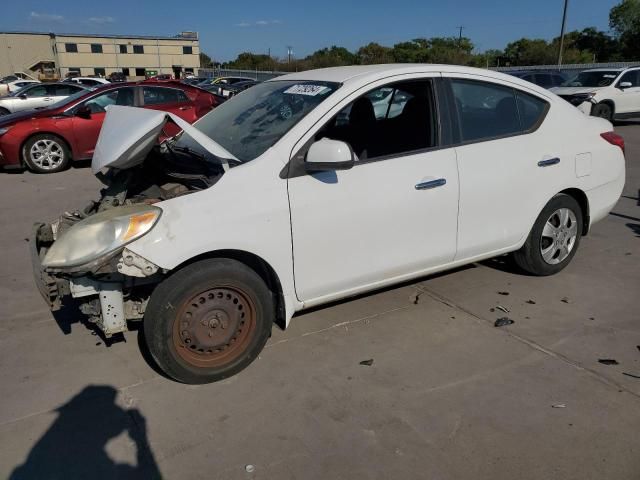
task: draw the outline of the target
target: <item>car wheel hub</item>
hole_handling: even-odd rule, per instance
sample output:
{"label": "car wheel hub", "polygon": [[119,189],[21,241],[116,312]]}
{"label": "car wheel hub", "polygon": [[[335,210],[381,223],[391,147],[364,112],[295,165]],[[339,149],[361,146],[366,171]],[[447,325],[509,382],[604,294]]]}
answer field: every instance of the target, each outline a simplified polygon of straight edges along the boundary
{"label": "car wheel hub", "polygon": [[570,254],[574,247],[578,233],[577,221],[574,212],[567,208],[561,208],[552,213],[545,224],[543,228],[540,244],[540,250],[543,258],[546,263],[553,265],[563,262]]}
{"label": "car wheel hub", "polygon": [[222,287],[208,290],[194,296],[184,303],[174,321],[173,335],[173,345],[178,355],[190,364],[199,367],[214,367],[231,362],[246,350],[252,338],[252,334],[255,329],[255,307],[245,292],[231,287]]}
{"label": "car wheel hub", "polygon": [[39,140],[34,143],[30,150],[30,157],[34,164],[44,170],[51,170],[60,166],[64,158],[64,153],[61,146],[53,140]]}

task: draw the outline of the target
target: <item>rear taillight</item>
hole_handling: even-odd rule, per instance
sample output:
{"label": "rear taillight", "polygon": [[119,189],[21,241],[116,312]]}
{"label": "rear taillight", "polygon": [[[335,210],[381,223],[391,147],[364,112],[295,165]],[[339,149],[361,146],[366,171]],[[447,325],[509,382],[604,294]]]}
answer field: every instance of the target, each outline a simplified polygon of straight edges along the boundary
{"label": "rear taillight", "polygon": [[625,150],[625,142],[623,137],[619,135],[614,132],[601,133],[601,137],[611,144],[620,147],[624,154]]}

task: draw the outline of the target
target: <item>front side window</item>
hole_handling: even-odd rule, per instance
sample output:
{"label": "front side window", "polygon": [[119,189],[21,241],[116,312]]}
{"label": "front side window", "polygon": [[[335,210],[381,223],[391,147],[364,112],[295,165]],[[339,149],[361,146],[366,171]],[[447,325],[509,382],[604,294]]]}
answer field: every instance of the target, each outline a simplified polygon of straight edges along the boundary
{"label": "front side window", "polygon": [[133,53],[136,54],[142,54],[144,53],[144,49],[143,45],[133,45]]}
{"label": "front side window", "polygon": [[[262,83],[255,86],[217,107],[194,124],[195,127],[210,137],[242,162],[248,162],[260,156],[316,107],[337,90],[339,84],[331,82],[313,81],[276,80]],[[182,136],[179,142],[189,142],[189,139]],[[196,145],[188,145],[197,149]]]}
{"label": "front side window", "polygon": [[625,82],[631,83],[631,87],[636,87],[640,86],[640,71],[629,71],[623,75],[618,84],[619,85]]}
{"label": "front side window", "polygon": [[134,89],[131,87],[119,88],[121,89],[110,90],[88,100],[83,104],[90,109],[92,113],[101,113],[105,112],[107,106],[111,105],[134,106]]}
{"label": "front side window", "polygon": [[51,95],[58,96],[69,96],[74,94],[80,92],[86,93],[86,90],[78,86],[70,84],[57,84],[55,85],[51,85],[52,91]]}
{"label": "front side window", "polygon": [[410,81],[398,83],[373,90],[360,97],[346,107],[324,126],[316,136],[315,140],[326,138],[343,141],[349,144],[359,160],[363,160],[394,155],[399,155],[436,146],[436,123],[431,81]]}
{"label": "front side window", "polygon": [[91,53],[103,53],[102,46],[101,44],[91,44]]}
{"label": "front side window", "polygon": [[23,93],[27,95],[27,97],[45,97],[49,95],[45,86],[43,85],[38,85],[38,86],[23,90],[24,91],[20,93]]}
{"label": "front side window", "polygon": [[586,71],[582,72],[572,79],[566,82],[561,86],[568,87],[603,87],[611,85],[618,76],[619,76],[620,72],[615,70],[609,71],[604,70],[602,71]]}
{"label": "front side window", "polygon": [[514,134],[520,131],[520,127],[515,95],[512,88],[490,83],[453,79],[451,83],[459,120],[460,134],[462,142],[476,141]]}
{"label": "front side window", "polygon": [[77,48],[77,44],[75,43],[65,43],[65,52],[70,53],[77,53],[78,49]]}

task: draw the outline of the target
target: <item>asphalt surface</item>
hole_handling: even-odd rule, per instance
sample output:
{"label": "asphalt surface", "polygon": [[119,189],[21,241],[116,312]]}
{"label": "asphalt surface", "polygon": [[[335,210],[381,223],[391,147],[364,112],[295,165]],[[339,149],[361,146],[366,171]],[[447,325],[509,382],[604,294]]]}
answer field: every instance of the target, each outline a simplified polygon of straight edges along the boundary
{"label": "asphalt surface", "polygon": [[[291,479],[563,479],[640,479],[640,381],[640,369],[640,121],[616,128],[627,140],[627,185],[613,213],[592,229],[571,265],[553,278],[536,278],[518,275],[500,258],[298,315],[285,333],[277,329],[260,358],[246,371],[221,383],[188,387],[163,378],[144,360],[135,331],[108,345],[69,310],[54,318],[45,306],[32,282],[27,240],[33,221],[54,219],[61,211],[76,208],[95,196],[98,183],[84,167],[53,175],[0,174],[0,242],[2,250],[0,281],[0,478],[48,478]],[[496,329],[493,322],[504,315],[516,321],[513,325]],[[598,359],[615,359],[618,365],[603,365]]]}

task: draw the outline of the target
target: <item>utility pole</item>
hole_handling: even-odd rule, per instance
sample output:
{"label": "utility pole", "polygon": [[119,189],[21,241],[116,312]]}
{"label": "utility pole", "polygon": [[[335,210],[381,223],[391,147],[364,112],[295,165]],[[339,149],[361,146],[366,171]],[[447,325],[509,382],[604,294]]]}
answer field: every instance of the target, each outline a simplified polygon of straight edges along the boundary
{"label": "utility pole", "polygon": [[291,58],[292,54],[293,48],[292,46],[287,46],[288,64],[288,70],[290,71]]}
{"label": "utility pole", "polygon": [[462,38],[462,33],[464,28],[465,27],[461,26],[456,27],[459,29],[459,38],[458,36],[459,42],[461,42]]}
{"label": "utility pole", "polygon": [[562,66],[562,61],[564,44],[564,40],[566,24],[566,20],[569,0],[564,0],[564,6],[561,31],[560,37],[560,41],[558,57],[558,67]]}

